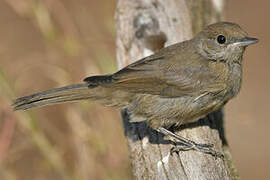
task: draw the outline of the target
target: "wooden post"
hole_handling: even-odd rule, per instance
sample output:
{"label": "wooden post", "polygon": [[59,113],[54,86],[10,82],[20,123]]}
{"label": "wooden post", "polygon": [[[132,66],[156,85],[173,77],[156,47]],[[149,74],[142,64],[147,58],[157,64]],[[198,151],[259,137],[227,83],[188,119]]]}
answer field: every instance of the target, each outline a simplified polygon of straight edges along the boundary
{"label": "wooden post", "polygon": [[[171,154],[170,151],[173,145],[167,141],[163,139],[162,135],[147,127],[146,123],[129,123],[129,116],[124,109],[122,112],[125,131],[130,149],[130,155],[133,168],[133,173],[136,179],[198,179],[202,180],[231,179],[239,179],[235,170],[232,164],[231,158],[224,135],[222,110],[209,115],[195,124],[184,127],[176,133],[199,143],[210,143],[214,144],[214,149],[225,153],[225,160],[217,159],[210,155],[194,151],[189,151]],[[189,39],[206,25],[218,21],[222,19],[224,0],[124,0],[118,0],[116,13],[117,25],[117,57],[119,68],[123,67],[150,54],[163,47]]]}

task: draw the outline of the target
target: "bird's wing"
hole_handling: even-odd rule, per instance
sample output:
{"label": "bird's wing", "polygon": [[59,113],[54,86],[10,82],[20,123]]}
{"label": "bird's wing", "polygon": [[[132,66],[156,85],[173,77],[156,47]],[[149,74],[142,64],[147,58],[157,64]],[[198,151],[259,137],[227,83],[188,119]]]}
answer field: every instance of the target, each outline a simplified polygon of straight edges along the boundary
{"label": "bird's wing", "polygon": [[114,74],[107,76],[103,76],[91,77],[84,79],[91,85],[94,81],[103,82],[94,84],[95,85],[97,84],[105,87],[109,87],[113,89],[117,89],[127,91],[134,93],[141,93],[146,94],[159,95],[163,97],[171,97],[194,96],[199,96],[206,92],[219,90],[217,89],[221,88],[217,86],[210,82],[215,79],[214,74],[210,72],[207,66],[203,63],[198,63],[198,60],[193,60],[189,61],[183,60],[178,56],[174,53],[157,53],[157,54],[150,56],[131,64],[119,71]]}

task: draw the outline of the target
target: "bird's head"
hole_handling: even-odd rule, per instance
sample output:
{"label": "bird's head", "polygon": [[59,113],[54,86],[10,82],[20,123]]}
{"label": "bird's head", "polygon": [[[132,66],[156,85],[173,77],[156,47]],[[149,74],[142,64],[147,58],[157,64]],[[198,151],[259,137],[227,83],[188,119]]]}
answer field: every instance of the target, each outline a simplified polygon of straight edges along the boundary
{"label": "bird's head", "polygon": [[198,34],[197,34],[193,40],[197,50],[199,54],[203,56],[204,58],[219,61],[232,62],[241,63],[243,54],[247,46],[258,42],[258,39],[254,38],[248,37],[246,32],[237,24],[228,22],[217,22],[219,23],[212,24],[208,26],[202,31]]}

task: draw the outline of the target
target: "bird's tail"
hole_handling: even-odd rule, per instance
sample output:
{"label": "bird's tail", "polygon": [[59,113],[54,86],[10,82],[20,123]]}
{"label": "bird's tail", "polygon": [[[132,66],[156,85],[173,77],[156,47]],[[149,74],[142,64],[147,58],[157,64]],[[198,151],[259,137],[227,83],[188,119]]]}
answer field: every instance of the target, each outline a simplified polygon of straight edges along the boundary
{"label": "bird's tail", "polygon": [[124,91],[118,90],[114,88],[109,88],[113,80],[111,75],[104,75],[102,76],[92,76],[85,79],[85,83],[71,85],[60,88],[53,89],[45,91],[28,96],[22,97],[15,100],[13,104],[14,110],[26,110],[31,108],[49,105],[54,104],[58,104],[72,101],[76,101],[88,99],[95,101],[103,105],[108,106],[113,106],[121,108],[125,108],[132,99],[132,96],[128,93]]}
{"label": "bird's tail", "polygon": [[92,96],[90,92],[87,84],[73,84],[75,85],[71,85],[60,88],[53,89],[45,91],[28,96],[22,97],[15,100],[13,104],[14,108],[14,110],[26,110],[31,108],[49,105],[73,101],[76,101],[89,98]]}

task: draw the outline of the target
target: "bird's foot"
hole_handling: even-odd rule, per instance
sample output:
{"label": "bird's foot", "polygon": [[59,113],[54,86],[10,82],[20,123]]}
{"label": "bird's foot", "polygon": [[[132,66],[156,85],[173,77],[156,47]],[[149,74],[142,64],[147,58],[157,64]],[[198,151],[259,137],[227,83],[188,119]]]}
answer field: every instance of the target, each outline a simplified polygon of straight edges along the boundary
{"label": "bird's foot", "polygon": [[[213,145],[214,144],[200,144],[185,138],[175,134],[170,131],[162,127],[158,129],[158,131],[175,139],[179,141],[180,142],[176,142],[177,144],[176,146],[171,149],[171,153],[176,152],[183,151],[194,150],[212,155],[213,156],[216,158],[218,157],[223,159],[224,157],[224,155],[223,154],[212,149]],[[178,144],[179,143],[181,144]]]}
{"label": "bird's foot", "polygon": [[223,154],[212,149],[213,145],[214,144],[199,144],[194,142],[194,144],[188,145],[178,144],[173,147],[170,152],[172,153],[170,154],[175,153],[179,153],[181,151],[195,150],[200,152],[209,154],[215,157],[215,158],[219,158],[223,159],[224,157],[224,155]]}

